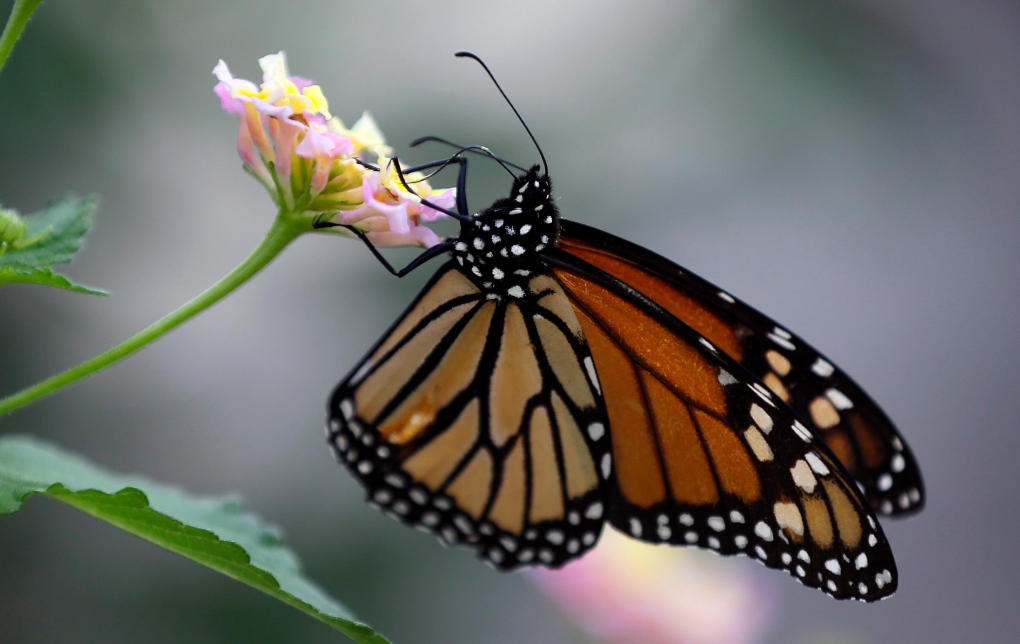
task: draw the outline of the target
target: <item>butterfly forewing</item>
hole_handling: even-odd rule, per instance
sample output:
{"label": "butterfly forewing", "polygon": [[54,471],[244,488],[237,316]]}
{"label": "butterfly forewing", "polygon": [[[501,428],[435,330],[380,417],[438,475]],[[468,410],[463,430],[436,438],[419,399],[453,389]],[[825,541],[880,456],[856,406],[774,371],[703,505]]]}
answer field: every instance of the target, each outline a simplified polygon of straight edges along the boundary
{"label": "butterfly forewing", "polygon": [[892,423],[866,393],[820,353],[764,315],[692,273],[647,250],[596,229],[572,222],[561,221],[562,232],[557,246],[565,252],[595,266],[632,287],[701,334],[745,368],[791,408],[825,441],[831,450],[862,487],[873,508],[884,514],[909,514],[923,506],[923,483],[915,460]]}
{"label": "butterfly forewing", "polygon": [[608,519],[620,530],[640,540],[705,547],[724,554],[747,554],[774,568],[786,570],[804,583],[838,597],[871,601],[890,595],[897,586],[895,564],[887,541],[854,482],[827,449],[774,394],[712,342],[618,280],[563,253],[551,252],[556,274],[575,309],[591,351],[605,397],[613,449],[614,482]]}
{"label": "butterfly forewing", "polygon": [[335,391],[330,404],[329,438],[339,460],[365,485],[370,501],[405,523],[431,531],[445,542],[470,546],[494,566],[505,569],[534,564],[557,567],[593,546],[602,528],[610,457],[604,408],[588,349],[575,316],[560,286],[546,275],[531,279],[526,297],[510,300],[487,296],[452,262],[439,271],[407,311],[347,379]]}

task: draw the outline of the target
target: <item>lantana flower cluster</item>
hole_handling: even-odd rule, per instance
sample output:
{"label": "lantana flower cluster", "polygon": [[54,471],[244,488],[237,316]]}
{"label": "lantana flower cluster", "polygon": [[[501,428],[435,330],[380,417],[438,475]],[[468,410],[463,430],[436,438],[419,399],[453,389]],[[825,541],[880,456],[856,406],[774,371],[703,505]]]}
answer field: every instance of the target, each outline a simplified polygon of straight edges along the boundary
{"label": "lantana flower cluster", "polygon": [[332,115],[322,89],[307,78],[289,75],[284,52],[260,58],[263,80],[261,86],[233,76],[222,59],[212,71],[219,81],[214,89],[224,110],[239,117],[240,124],[237,140],[238,152],[248,172],[264,185],[280,209],[293,214],[355,227],[366,233],[373,244],[386,246],[413,245],[429,247],[441,241],[426,225],[446,215],[422,202],[422,197],[440,208],[451,209],[455,203],[454,189],[434,191],[419,173],[404,173],[404,179],[413,190],[405,188],[396,169],[396,159],[371,115],[367,111],[348,129],[339,118]]}

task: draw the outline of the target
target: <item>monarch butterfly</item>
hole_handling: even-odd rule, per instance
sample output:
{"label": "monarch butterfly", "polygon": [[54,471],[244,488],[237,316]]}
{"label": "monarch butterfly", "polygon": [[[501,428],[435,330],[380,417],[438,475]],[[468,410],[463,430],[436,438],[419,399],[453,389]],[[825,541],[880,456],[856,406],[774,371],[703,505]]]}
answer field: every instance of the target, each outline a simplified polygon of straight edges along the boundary
{"label": "monarch butterfly", "polygon": [[[465,147],[448,159],[403,171],[460,165],[455,216],[461,232],[426,251],[402,271],[395,271],[361,233],[357,233],[389,270],[400,276],[439,254],[452,254],[408,308],[335,390],[328,405],[327,437],[336,456],[366,488],[369,502],[408,525],[436,534],[442,542],[470,547],[495,568],[506,570],[533,565],[559,567],[595,546],[605,522],[641,541],[703,547],[724,555],[747,554],[839,599],[877,600],[892,594],[898,585],[893,554],[872,510],[891,515],[912,513],[923,505],[923,486],[914,458],[887,417],[853,381],[805,342],[736,298],[654,253],[597,229],[561,219],[554,203],[546,159],[523,119],[543,163],[515,172],[485,148]],[[514,175],[511,193],[475,215],[468,214],[463,188],[467,150],[492,156]]]}

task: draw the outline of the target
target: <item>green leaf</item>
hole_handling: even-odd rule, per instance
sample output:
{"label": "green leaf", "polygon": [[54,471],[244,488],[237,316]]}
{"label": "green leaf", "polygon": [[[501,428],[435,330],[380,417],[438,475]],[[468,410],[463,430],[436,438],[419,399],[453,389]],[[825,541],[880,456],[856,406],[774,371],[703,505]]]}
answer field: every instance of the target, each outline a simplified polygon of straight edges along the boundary
{"label": "green leaf", "polygon": [[264,592],[324,622],[358,642],[384,644],[388,641],[368,626],[355,621],[348,610],[303,576],[296,555],[284,546],[278,530],[245,511],[236,498],[195,497],[176,488],[152,482],[141,477],[111,473],[55,446],[27,436],[11,435],[0,438],[0,516],[18,512],[27,496],[42,494],[58,500],[164,548],[195,561]]}
{"label": "green leaf", "polygon": [[31,283],[81,293],[104,296],[110,294],[105,290],[74,283],[62,275],[53,273],[50,269],[22,269],[0,268],[0,286],[13,283]]}
{"label": "green leaf", "polygon": [[34,283],[84,293],[106,295],[105,291],[75,284],[65,277],[51,271],[53,265],[69,263],[80,248],[91,223],[91,218],[96,206],[95,197],[83,198],[63,198],[45,209],[26,217],[27,231],[23,239],[6,245],[0,251],[0,286],[10,283]]}

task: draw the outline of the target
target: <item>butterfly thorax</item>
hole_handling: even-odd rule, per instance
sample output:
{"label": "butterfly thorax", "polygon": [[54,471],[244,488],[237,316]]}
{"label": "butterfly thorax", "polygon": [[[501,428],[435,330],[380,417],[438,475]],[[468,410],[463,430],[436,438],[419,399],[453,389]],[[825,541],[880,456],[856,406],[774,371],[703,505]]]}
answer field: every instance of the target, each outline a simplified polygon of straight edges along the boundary
{"label": "butterfly thorax", "polygon": [[500,199],[468,221],[463,222],[453,255],[469,277],[481,289],[498,297],[505,295],[521,299],[527,292],[527,284],[536,271],[544,270],[540,252],[558,239],[559,215],[551,197],[551,182],[547,175],[539,173],[538,166],[534,166],[526,173],[516,178],[509,197]]}

